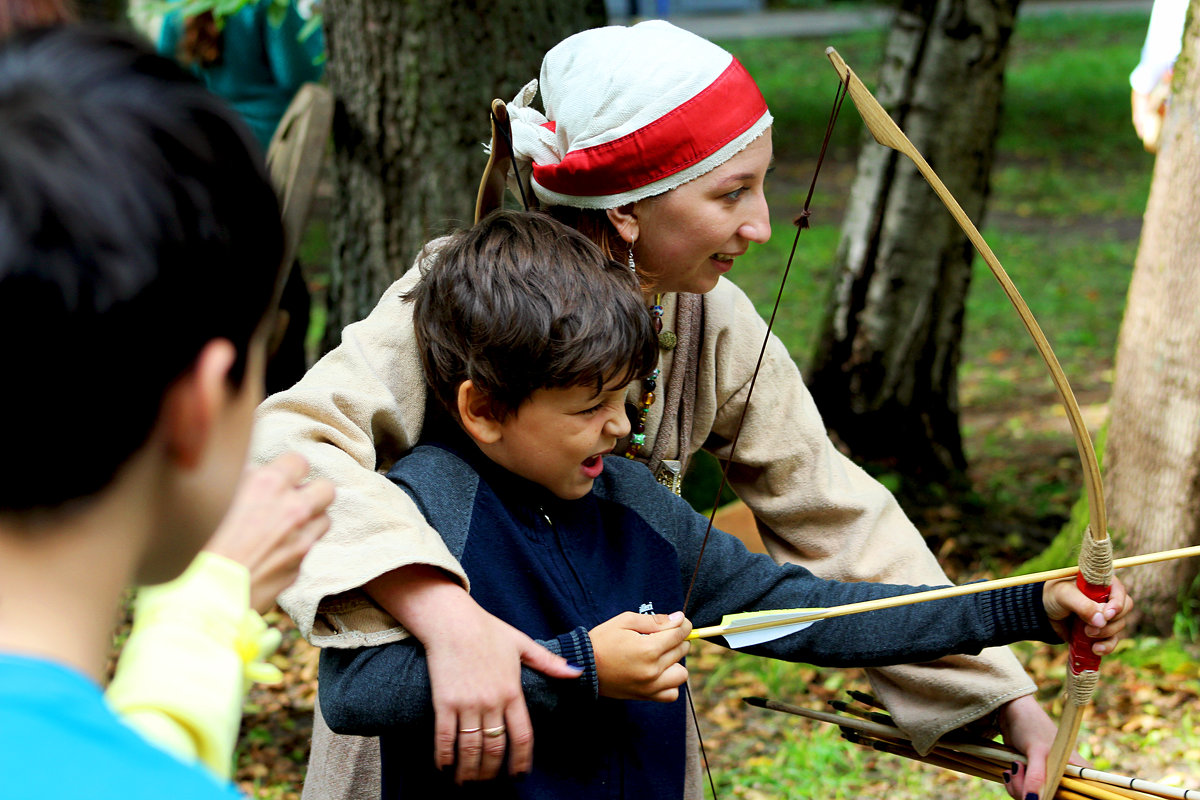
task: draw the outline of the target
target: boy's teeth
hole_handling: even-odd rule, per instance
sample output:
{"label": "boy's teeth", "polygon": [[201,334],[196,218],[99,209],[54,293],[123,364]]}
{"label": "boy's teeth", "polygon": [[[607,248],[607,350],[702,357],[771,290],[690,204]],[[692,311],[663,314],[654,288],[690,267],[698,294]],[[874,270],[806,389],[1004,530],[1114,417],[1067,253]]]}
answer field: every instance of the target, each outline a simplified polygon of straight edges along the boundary
{"label": "boy's teeth", "polygon": [[716,260],[726,262],[733,260],[733,256],[726,255],[722,254],[715,254],[711,257]]}

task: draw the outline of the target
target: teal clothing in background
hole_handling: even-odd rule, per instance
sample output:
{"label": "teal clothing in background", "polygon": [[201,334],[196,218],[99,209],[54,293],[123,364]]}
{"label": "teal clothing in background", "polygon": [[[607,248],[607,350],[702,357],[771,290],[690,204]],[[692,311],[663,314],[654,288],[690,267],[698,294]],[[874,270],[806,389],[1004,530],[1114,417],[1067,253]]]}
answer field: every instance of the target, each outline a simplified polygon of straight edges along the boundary
{"label": "teal clothing in background", "polygon": [[[268,12],[272,4],[271,0],[258,0],[225,20],[222,32],[222,59],[214,65],[193,68],[210,90],[222,97],[236,110],[248,125],[265,153],[276,127],[298,89],[306,82],[319,80],[323,71],[324,36],[320,28],[300,42],[298,35],[306,23],[308,14],[299,13],[296,2],[289,3],[282,21],[278,26],[271,24]],[[177,58],[185,20],[176,12],[164,18],[158,49],[161,54]]]}

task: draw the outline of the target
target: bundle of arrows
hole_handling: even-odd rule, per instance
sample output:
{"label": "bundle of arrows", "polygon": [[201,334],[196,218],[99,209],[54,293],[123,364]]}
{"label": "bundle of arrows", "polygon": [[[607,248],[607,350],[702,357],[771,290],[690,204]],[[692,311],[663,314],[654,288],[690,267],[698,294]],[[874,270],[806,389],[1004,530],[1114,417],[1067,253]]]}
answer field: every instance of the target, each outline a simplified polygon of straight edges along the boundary
{"label": "bundle of arrows", "polygon": [[[999,783],[1014,762],[1024,763],[1025,756],[1003,744],[966,733],[945,737],[927,754],[921,755],[872,696],[860,692],[850,692],[851,698],[858,704],[832,700],[833,712],[811,709],[757,697],[744,698],[750,705],[837,725],[845,739],[855,744]],[[1175,800],[1200,800],[1200,791],[1158,784],[1144,779],[1124,776],[1068,764],[1054,797],[1064,800],[1157,800],[1164,798]]]}

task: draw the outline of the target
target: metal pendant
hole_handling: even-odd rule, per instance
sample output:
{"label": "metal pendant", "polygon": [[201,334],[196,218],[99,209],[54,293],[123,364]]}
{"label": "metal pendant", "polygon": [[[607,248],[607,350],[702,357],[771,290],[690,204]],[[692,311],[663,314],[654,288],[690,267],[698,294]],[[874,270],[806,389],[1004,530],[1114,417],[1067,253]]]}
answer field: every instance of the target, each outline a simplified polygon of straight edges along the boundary
{"label": "metal pendant", "polygon": [[656,473],[655,477],[658,482],[669,488],[677,495],[681,495],[682,483],[682,475],[681,462],[677,460],[663,460],[660,464]]}

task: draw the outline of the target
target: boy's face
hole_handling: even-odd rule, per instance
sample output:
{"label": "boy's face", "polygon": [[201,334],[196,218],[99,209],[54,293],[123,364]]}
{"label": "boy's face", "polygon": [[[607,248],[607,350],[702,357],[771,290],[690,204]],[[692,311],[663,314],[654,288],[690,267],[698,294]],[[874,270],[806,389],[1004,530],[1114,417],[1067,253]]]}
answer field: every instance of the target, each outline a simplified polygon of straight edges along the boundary
{"label": "boy's face", "polygon": [[613,382],[598,395],[592,385],[538,390],[500,424],[500,438],[484,450],[493,460],[510,471],[545,488],[561,499],[579,499],[590,491],[595,480],[603,471],[602,456],[612,451],[618,440],[631,430],[624,406],[626,382]]}

